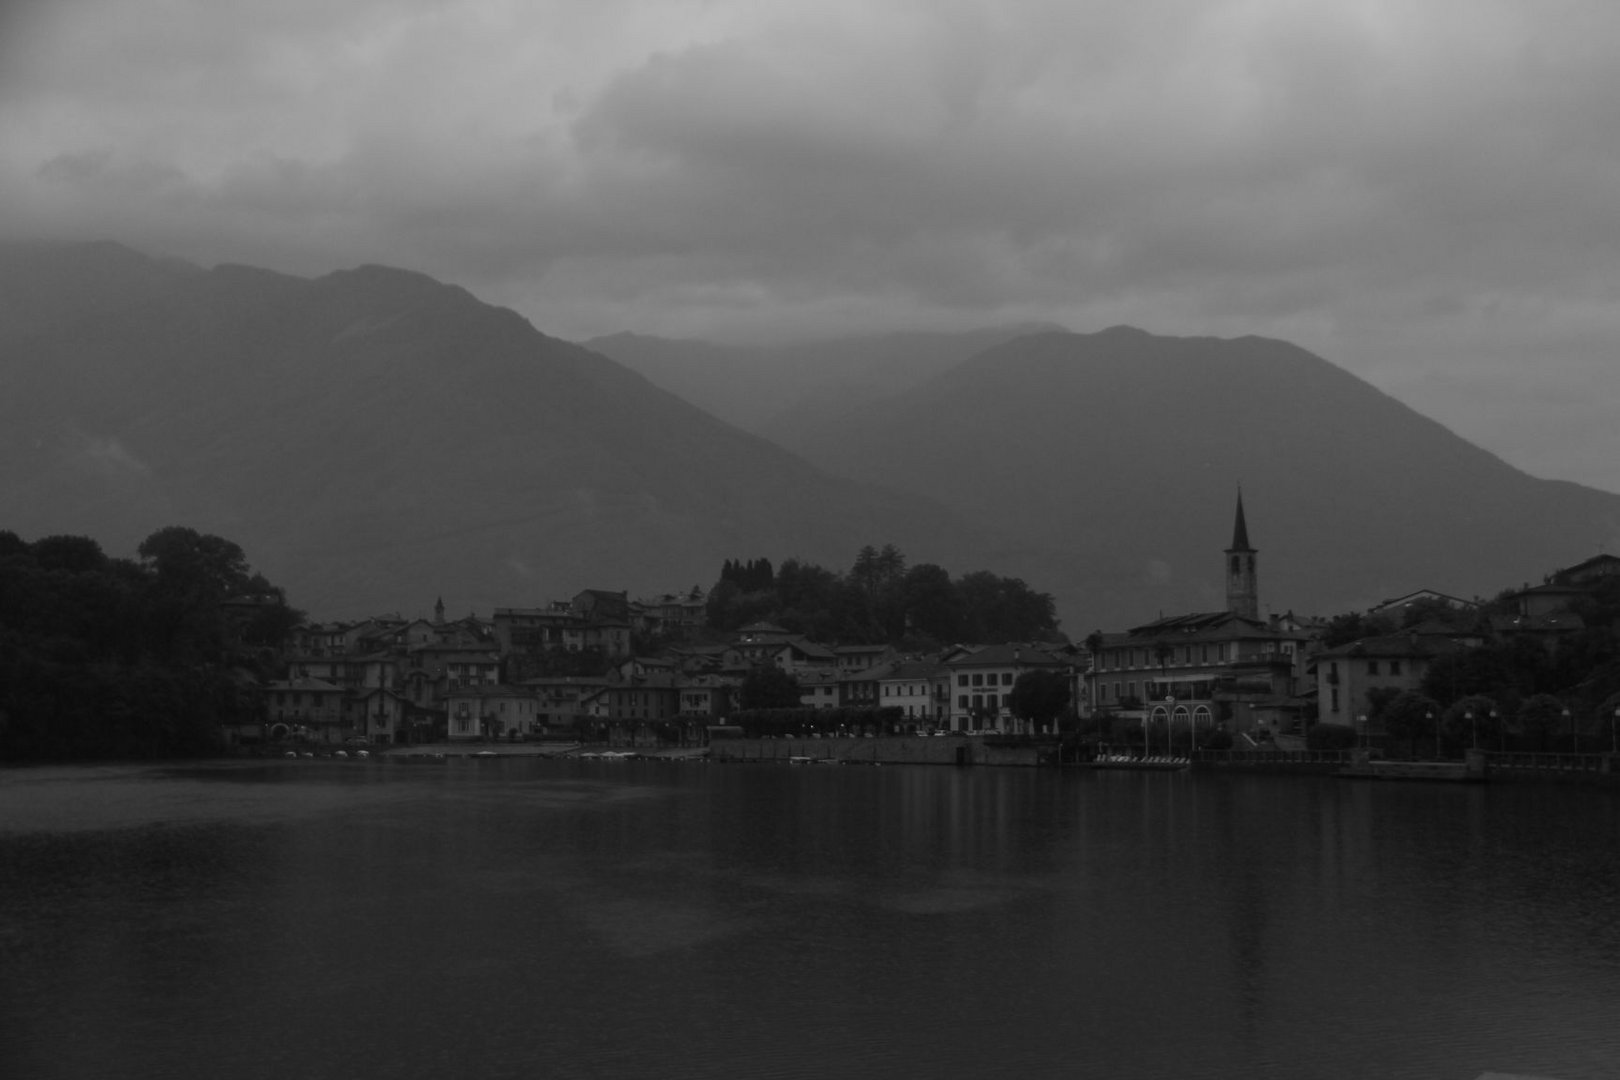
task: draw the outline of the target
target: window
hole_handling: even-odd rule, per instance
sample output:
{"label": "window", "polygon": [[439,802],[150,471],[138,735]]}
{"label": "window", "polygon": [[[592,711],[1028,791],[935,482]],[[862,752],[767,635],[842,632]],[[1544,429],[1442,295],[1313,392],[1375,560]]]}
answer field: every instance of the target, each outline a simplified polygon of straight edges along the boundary
{"label": "window", "polygon": [[1340,711],[1339,696],[1339,690],[1336,686],[1331,689],[1331,711],[1336,714]]}
{"label": "window", "polygon": [[1397,660],[1390,660],[1388,663],[1388,674],[1392,676],[1397,676],[1401,675],[1401,661]]}
{"label": "window", "polygon": [[958,707],[965,709],[968,707],[969,703],[968,695],[959,695],[957,701]]}
{"label": "window", "polygon": [[982,694],[976,694],[972,696],[972,704],[973,708],[978,709],[983,708],[984,702],[984,698]]}
{"label": "window", "polygon": [[957,678],[959,687],[965,687],[969,685],[967,674],[959,674]]}
{"label": "window", "polygon": [[1375,676],[1379,674],[1379,662],[1376,660],[1369,660],[1367,664],[1367,674],[1370,676]]}
{"label": "window", "polygon": [[1010,672],[1003,672],[1001,676],[1001,684],[1005,686],[1009,686],[1013,684],[1014,680],[1014,675]]}
{"label": "window", "polygon": [[982,673],[974,673],[972,676],[972,685],[976,687],[984,685],[984,677]]}

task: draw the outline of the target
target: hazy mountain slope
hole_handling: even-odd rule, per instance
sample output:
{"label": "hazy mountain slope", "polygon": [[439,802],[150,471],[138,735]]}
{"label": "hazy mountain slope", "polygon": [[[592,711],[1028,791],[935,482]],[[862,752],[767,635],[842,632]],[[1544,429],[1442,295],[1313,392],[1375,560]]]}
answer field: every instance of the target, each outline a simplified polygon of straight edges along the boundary
{"label": "hazy mountain slope", "polygon": [[918,557],[958,560],[980,550],[972,531],[934,504],[831,479],[780,448],[727,426],[604,357],[538,333],[520,317],[420,275],[372,266],[307,280],[239,267],[201,268],[152,260],[111,244],[63,248],[11,248],[0,256],[0,525],[29,538],[57,532],[88,533],[119,555],[156,527],[180,522],[230,537],[301,606],[332,615],[398,607],[425,610],[441,593],[452,610],[531,604],[592,586],[647,591],[709,583],[726,557],[799,556],[842,568],[863,543],[895,542]]}
{"label": "hazy mountain slope", "polygon": [[819,423],[822,412],[908,390],[959,364],[983,350],[1030,333],[1059,328],[1047,325],[1023,324],[956,333],[908,332],[834,338],[780,346],[748,347],[623,333],[589,340],[583,344],[646,376],[649,380],[718,417],[757,434],[795,430]]}
{"label": "hazy mountain slope", "polygon": [[826,468],[930,496],[1022,539],[999,556],[1059,595],[1071,634],[1178,610],[1222,607],[1224,592],[1220,551],[1229,543],[1235,490],[1243,484],[1252,540],[1261,551],[1262,607],[1332,613],[1425,586],[1467,596],[1492,592],[1594,554],[1600,542],[1620,540],[1620,496],[1565,483],[1531,478],[1318,357],[1283,342],[1261,339],[1167,338],[1119,327],[1096,335],[1042,334],[1004,344],[896,399],[843,413],[789,445]]}

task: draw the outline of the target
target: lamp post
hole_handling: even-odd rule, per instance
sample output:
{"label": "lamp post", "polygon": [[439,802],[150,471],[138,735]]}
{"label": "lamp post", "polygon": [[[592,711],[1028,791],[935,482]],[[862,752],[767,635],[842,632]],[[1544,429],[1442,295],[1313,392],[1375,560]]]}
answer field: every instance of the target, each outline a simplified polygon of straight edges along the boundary
{"label": "lamp post", "polygon": [[1505,751],[1505,735],[1503,725],[1500,724],[1497,709],[1493,708],[1490,711],[1491,724],[1498,731],[1499,743],[1499,751]]}
{"label": "lamp post", "polygon": [[1465,711],[1465,719],[1469,722],[1471,730],[1471,746],[1477,750],[1477,724],[1473,710],[1470,708]]}
{"label": "lamp post", "polygon": [[1440,750],[1441,742],[1440,725],[1435,713],[1431,710],[1426,710],[1425,715],[1425,719],[1429,721],[1434,721],[1436,733],[1436,761],[1440,756]]}
{"label": "lamp post", "polygon": [[1611,716],[1611,754],[1620,754],[1620,737],[1617,737],[1617,724],[1620,724],[1620,707],[1618,705]]}
{"label": "lamp post", "polygon": [[1578,736],[1576,732],[1571,710],[1567,708],[1562,709],[1561,715],[1564,719],[1569,722],[1569,729],[1571,734],[1572,748],[1575,752],[1578,752]]}
{"label": "lamp post", "polygon": [[1367,714],[1363,713],[1357,715],[1358,737],[1358,747],[1365,747],[1366,729],[1368,719]]}
{"label": "lamp post", "polygon": [[1166,736],[1167,756],[1173,757],[1173,717],[1175,698],[1173,694],[1166,694]]}

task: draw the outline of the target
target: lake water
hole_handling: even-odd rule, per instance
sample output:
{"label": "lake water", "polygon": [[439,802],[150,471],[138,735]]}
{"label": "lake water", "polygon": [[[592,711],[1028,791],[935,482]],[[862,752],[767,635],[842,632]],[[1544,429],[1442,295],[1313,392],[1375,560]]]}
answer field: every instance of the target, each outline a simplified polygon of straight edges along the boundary
{"label": "lake water", "polygon": [[1308,778],[929,767],[798,767],[501,759],[418,764],[318,761],[0,771],[0,1077],[68,1077],[1240,1077],[1470,1080],[1489,1070],[1583,1080],[1620,1076],[1620,792],[1569,787],[1400,784]]}

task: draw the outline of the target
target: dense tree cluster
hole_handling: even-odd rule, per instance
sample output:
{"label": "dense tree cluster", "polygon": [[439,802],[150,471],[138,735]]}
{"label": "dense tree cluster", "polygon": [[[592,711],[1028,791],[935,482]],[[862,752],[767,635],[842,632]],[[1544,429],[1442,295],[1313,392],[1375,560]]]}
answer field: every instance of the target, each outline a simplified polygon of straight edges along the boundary
{"label": "dense tree cluster", "polygon": [[1420,597],[1405,605],[1399,615],[1384,613],[1374,615],[1358,612],[1340,614],[1330,619],[1321,641],[1322,648],[1332,649],[1365,638],[1392,634],[1424,624],[1438,624],[1461,631],[1475,628],[1482,616],[1479,611],[1469,608],[1460,608],[1438,598]]}
{"label": "dense tree cluster", "polygon": [[11,532],[0,532],[0,760],[152,757],[203,753],[216,747],[220,723],[254,715],[256,680],[277,674],[271,666],[286,635],[299,619],[279,590],[249,568],[242,550],[233,542],[173,526],[153,534],[140,545],[138,560],[109,558],[94,540],[77,536],[49,536],[28,544]]}
{"label": "dense tree cluster", "polygon": [[849,573],[842,574],[796,559],[787,559],[772,571],[768,560],[728,561],[708,600],[707,621],[712,630],[727,635],[752,622],[767,621],[820,641],[860,644],[889,643],[922,649],[955,642],[1062,641],[1052,596],[1036,592],[1021,580],[978,570],[955,579],[934,563],[908,566],[904,555],[891,544],[879,549],[869,545],[861,549]]}
{"label": "dense tree cluster", "polygon": [[719,581],[723,583],[731,583],[744,592],[751,592],[769,589],[774,581],[773,567],[769,559],[749,559],[746,563],[740,560],[726,560],[723,565]]}
{"label": "dense tree cluster", "polygon": [[1007,704],[1009,710],[1014,716],[1039,728],[1044,728],[1064,714],[1070,704],[1071,694],[1069,679],[1062,673],[1051,669],[1035,669],[1019,674],[1008,697]]}

